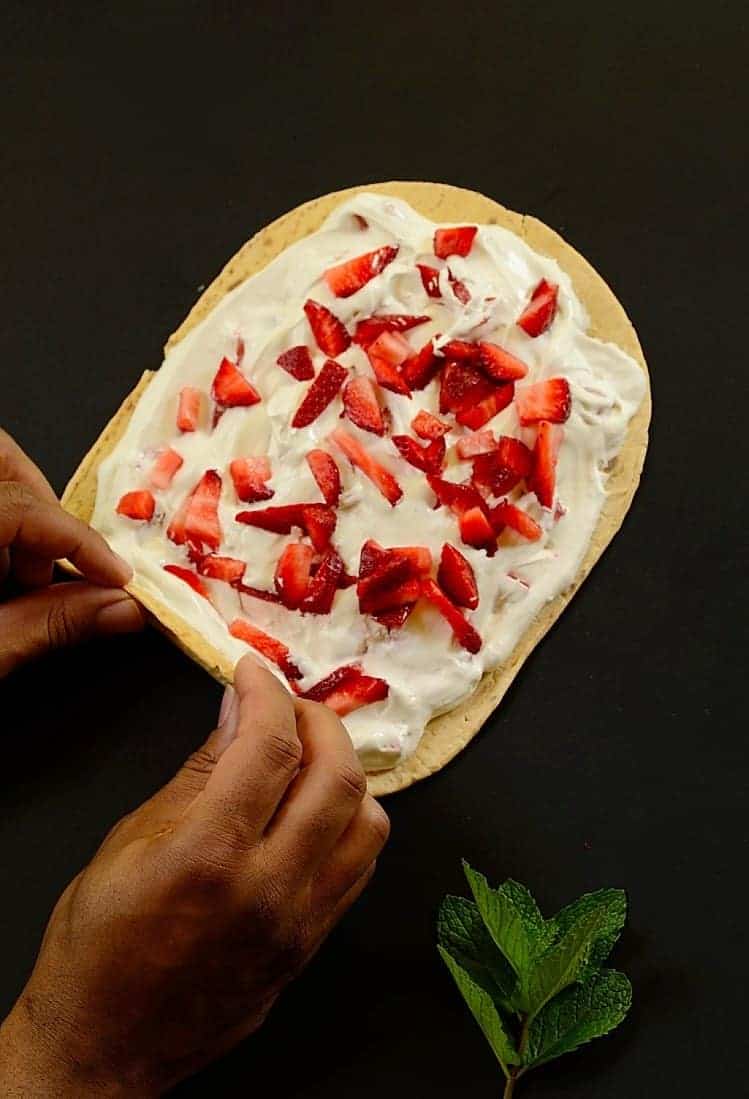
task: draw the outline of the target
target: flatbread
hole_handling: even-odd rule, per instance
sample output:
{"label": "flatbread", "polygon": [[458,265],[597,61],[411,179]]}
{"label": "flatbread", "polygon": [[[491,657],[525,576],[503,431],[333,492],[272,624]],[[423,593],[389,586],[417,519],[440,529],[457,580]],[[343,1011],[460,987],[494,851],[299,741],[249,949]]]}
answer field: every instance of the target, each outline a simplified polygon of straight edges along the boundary
{"label": "flatbread", "polygon": [[[635,330],[612,291],[589,263],[557,234],[537,219],[513,212],[479,193],[443,184],[420,182],[390,182],[350,188],[309,201],[269,224],[244,245],[202,295],[177,331],[167,340],[166,352],[208,315],[225,294],[265,266],[291,244],[318,229],[337,205],[364,191],[397,196],[434,222],[497,224],[516,232],[535,250],[556,260],[569,276],[591,319],[589,334],[617,344],[637,361],[647,378],[647,368]],[[414,754],[391,770],[369,775],[369,791],[377,796],[396,792],[442,768],[473,738],[500,701],[528,656],[564,609],[623,522],[639,481],[647,447],[651,405],[649,388],[630,424],[621,451],[612,465],[606,482],[607,496],[585,558],[572,585],[544,607],[524,633],[509,660],[485,674],[473,694],[449,712],[431,720]],[[108,455],[123,434],[131,414],[153,374],[146,372],[78,467],[61,498],[66,510],[88,522],[93,514],[99,463]],[[127,588],[147,609],[157,626],[221,683],[231,682],[234,667],[180,617],[133,582]]]}

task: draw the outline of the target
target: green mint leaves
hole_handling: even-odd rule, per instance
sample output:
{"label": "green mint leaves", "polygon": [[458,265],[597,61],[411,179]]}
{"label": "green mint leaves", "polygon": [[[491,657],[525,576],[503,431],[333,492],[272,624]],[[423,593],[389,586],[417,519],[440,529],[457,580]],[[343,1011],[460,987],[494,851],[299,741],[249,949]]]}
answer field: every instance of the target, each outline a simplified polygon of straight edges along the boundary
{"label": "green mint leaves", "polygon": [[515,1084],[525,1072],[614,1029],[624,1019],[631,1004],[631,986],[624,974],[602,967],[621,932],[626,916],[626,897],[622,890],[604,889],[583,896],[547,920],[526,888],[511,879],[493,890],[484,876],[464,862],[464,870],[474,901],[447,895],[441,906],[438,919],[438,949],[457,986],[495,1054],[506,1077],[505,1099],[513,1095]]}

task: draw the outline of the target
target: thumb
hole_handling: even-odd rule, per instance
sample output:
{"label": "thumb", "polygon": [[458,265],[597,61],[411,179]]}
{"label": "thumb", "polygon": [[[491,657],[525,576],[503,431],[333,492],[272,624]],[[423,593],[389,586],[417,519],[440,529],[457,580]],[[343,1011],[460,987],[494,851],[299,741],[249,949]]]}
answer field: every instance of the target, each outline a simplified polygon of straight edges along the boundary
{"label": "thumb", "polygon": [[49,651],[93,637],[101,637],[135,631],[144,625],[143,613],[133,599],[122,589],[100,587],[83,582],[75,581],[54,585],[20,597],[0,606],[0,678],[12,672],[16,667]]}

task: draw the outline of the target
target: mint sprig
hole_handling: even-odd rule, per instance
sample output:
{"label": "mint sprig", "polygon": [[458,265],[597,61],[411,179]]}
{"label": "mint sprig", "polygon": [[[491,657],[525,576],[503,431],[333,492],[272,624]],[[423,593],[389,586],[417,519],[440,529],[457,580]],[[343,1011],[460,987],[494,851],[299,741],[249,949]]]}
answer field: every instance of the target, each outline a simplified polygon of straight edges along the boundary
{"label": "mint sprig", "polygon": [[511,879],[492,889],[484,876],[463,862],[464,869],[474,900],[447,895],[440,908],[438,920],[438,949],[457,986],[495,1054],[506,1078],[505,1099],[512,1097],[517,1081],[530,1070],[611,1031],[625,1018],[631,1003],[631,984],[624,974],[602,967],[621,932],[626,916],[626,896],[622,890],[604,889],[584,895],[551,918],[545,920],[529,890]]}

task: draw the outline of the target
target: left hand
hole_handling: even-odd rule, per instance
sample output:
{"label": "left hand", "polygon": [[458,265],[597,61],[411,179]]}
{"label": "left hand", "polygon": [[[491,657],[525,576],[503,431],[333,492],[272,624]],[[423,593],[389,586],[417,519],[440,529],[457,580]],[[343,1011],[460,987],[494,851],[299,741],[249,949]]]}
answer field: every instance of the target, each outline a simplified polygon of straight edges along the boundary
{"label": "left hand", "polygon": [[[133,575],[129,565],[116,555],[97,532],[63,510],[45,477],[8,434],[0,429],[0,596],[9,581],[23,593],[0,604],[0,679],[22,663],[54,648],[94,636],[102,636],[138,630],[145,622],[137,603],[121,589]],[[84,580],[52,584],[55,560],[66,556],[83,574]]]}

